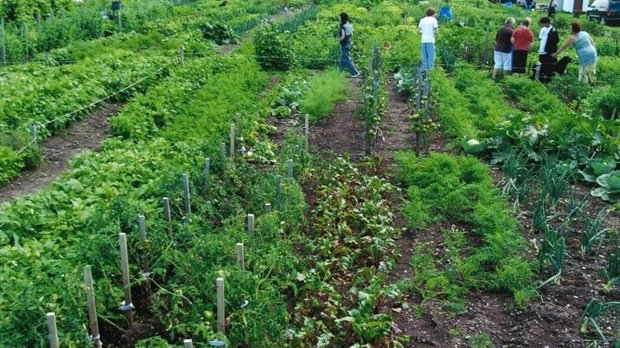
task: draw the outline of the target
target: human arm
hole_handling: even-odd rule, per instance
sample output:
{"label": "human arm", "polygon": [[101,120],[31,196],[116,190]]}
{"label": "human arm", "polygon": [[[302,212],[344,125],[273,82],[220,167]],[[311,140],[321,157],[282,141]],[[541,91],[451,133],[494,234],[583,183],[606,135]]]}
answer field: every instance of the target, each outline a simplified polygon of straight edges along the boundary
{"label": "human arm", "polygon": [[555,54],[551,54],[556,56],[566,49],[566,48],[575,42],[577,40],[572,36],[566,40],[566,41],[558,50]]}
{"label": "human arm", "polygon": [[345,28],[341,28],[339,32],[340,32],[339,41],[341,42],[345,39],[346,35],[346,33],[344,29]]}

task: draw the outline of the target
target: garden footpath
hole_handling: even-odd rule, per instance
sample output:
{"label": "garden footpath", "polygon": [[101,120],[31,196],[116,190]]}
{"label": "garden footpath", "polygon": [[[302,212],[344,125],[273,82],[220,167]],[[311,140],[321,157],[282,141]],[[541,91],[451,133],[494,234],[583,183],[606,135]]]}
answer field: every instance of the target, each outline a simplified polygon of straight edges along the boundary
{"label": "garden footpath", "polygon": [[101,141],[111,134],[110,118],[118,113],[124,103],[108,103],[100,107],[79,121],[73,122],[63,131],[47,139],[40,145],[43,158],[43,162],[39,168],[22,172],[20,176],[9,183],[0,187],[0,203],[10,201],[16,198],[27,194],[36,192],[46,187],[64,172],[69,167],[69,162],[76,154],[86,151],[97,151],[100,147]]}

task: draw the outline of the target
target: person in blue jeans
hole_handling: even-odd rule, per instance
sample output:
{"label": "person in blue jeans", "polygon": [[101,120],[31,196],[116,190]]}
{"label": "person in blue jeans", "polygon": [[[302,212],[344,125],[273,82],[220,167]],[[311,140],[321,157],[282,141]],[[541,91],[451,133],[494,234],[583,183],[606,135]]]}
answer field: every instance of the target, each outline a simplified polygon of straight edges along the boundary
{"label": "person in blue jeans", "polygon": [[419,23],[416,31],[418,34],[422,34],[421,43],[421,52],[422,62],[421,71],[428,72],[434,67],[435,57],[435,38],[438,32],[438,23],[435,17],[437,11],[431,7],[426,10],[426,17],[422,18]]}
{"label": "person in blue jeans", "polygon": [[347,13],[343,12],[340,15],[341,23],[338,36],[342,51],[340,60],[339,65],[340,71],[346,69],[351,75],[351,77],[359,77],[360,75],[353,62],[350,56],[350,54],[352,43],[353,27],[349,21],[349,17]]}

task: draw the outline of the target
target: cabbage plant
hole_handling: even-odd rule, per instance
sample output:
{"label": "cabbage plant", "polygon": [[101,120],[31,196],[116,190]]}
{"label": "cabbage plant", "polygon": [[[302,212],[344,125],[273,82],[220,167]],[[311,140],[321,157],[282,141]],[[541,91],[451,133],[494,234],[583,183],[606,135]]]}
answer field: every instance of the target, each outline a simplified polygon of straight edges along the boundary
{"label": "cabbage plant", "polygon": [[600,197],[605,200],[611,202],[620,202],[620,171],[613,171],[610,173],[601,175],[595,180],[601,187],[594,189],[591,193],[593,196]]}

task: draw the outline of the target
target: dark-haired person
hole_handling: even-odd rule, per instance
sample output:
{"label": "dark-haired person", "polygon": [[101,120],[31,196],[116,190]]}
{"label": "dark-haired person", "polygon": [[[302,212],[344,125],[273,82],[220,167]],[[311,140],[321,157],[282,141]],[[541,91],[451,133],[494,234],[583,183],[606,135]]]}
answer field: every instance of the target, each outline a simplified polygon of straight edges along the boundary
{"label": "dark-haired person", "polygon": [[519,28],[513,31],[511,39],[511,42],[514,48],[512,60],[512,73],[524,74],[525,72],[527,61],[527,55],[532,46],[534,38],[532,32],[528,29],[531,22],[531,18],[526,18],[522,20]]}
{"label": "dark-haired person", "polygon": [[573,45],[577,52],[579,68],[579,72],[578,81],[586,83],[594,83],[595,79],[597,54],[594,42],[589,34],[581,30],[581,25],[577,22],[573,22],[570,26],[571,36],[566,41],[558,50],[554,55],[555,57],[571,45]]}
{"label": "dark-haired person", "polygon": [[416,32],[422,34],[421,43],[422,64],[421,71],[429,71],[434,67],[435,55],[435,37],[438,32],[438,23],[435,17],[437,11],[431,7],[426,10],[426,17],[422,18],[419,23]]}
{"label": "dark-haired person", "polygon": [[512,17],[508,17],[504,22],[504,26],[497,31],[496,36],[496,43],[494,49],[494,68],[492,78],[496,79],[497,72],[501,69],[504,75],[508,74],[512,68],[512,45],[511,41],[513,29],[516,20]]}
{"label": "dark-haired person", "polygon": [[550,17],[542,17],[539,22],[541,26],[541,30],[539,34],[540,43],[539,54],[538,58],[540,63],[540,77],[544,79],[549,77],[552,75],[553,67],[557,60],[552,54],[556,53],[559,40],[559,36],[556,28],[553,27]]}
{"label": "dark-haired person", "polygon": [[339,67],[341,71],[345,69],[351,74],[351,77],[359,77],[360,75],[355,66],[350,56],[351,47],[352,47],[353,26],[349,21],[349,17],[347,13],[343,12],[340,15],[340,23],[341,21],[338,37],[342,52],[339,64]]}

